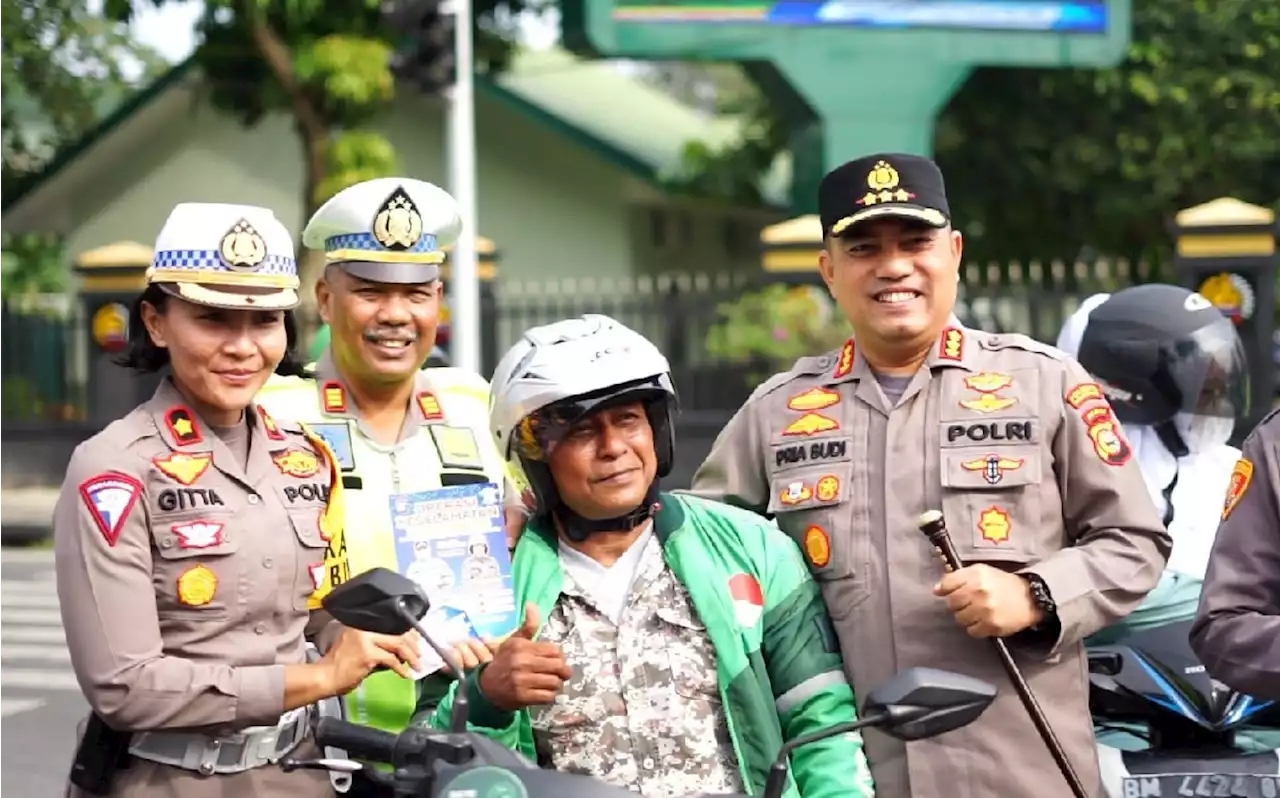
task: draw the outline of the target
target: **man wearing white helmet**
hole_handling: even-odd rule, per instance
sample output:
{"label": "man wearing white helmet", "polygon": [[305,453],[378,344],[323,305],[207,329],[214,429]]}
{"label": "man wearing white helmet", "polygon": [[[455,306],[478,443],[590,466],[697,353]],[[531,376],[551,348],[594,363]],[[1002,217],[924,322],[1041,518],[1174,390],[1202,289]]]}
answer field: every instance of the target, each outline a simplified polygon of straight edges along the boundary
{"label": "man wearing white helmet", "polygon": [[[537,506],[516,547],[512,568],[517,601],[526,607],[525,624],[496,650],[493,660],[466,678],[472,724],[480,731],[556,770],[589,774],[646,796],[760,791],[782,743],[855,717],[856,709],[822,599],[793,541],[755,515],[696,498],[659,493],[658,481],[673,466],[675,395],[667,361],[648,340],[605,316],[589,315],[530,330],[504,357],[495,372],[491,424],[499,449],[530,485]],[[873,787],[857,735],[836,737],[795,750],[787,796],[871,796]],[[435,712],[433,723],[446,728],[452,693]]]}
{"label": "man wearing white helmet", "polygon": [[[351,575],[376,567],[397,568],[390,500],[393,496],[467,484],[506,483],[504,465],[488,434],[488,385],[481,376],[456,368],[420,369],[434,345],[443,292],[441,272],[445,249],[461,235],[461,221],[456,203],[447,192],[430,183],[406,178],[384,178],[359,183],[338,193],[316,212],[303,232],[303,244],[325,252],[327,264],[316,291],[320,314],[331,330],[330,341],[306,377],[277,377],[267,384],[257,399],[277,417],[308,422],[342,458],[343,485],[347,488],[347,544]],[[386,672],[374,674],[347,697],[346,708],[351,721],[398,733],[408,725],[417,700],[414,682]],[[353,795],[375,794],[377,789],[358,774]],[[432,678],[441,695],[445,686]]]}

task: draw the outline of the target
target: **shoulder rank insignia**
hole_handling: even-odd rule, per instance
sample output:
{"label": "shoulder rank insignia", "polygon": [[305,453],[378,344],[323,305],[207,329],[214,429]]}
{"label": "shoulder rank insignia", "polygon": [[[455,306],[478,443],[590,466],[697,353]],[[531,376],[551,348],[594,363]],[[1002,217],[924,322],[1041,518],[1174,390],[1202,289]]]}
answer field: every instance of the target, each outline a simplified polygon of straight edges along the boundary
{"label": "shoulder rank insignia", "polygon": [[801,411],[814,411],[823,409],[840,402],[840,394],[836,391],[820,387],[816,387],[791,397],[787,402],[787,407],[792,410]]}
{"label": "shoulder rank insignia", "polygon": [[325,413],[344,413],[348,410],[345,389],[340,382],[333,380],[325,382],[322,387],[322,405]]}
{"label": "shoulder rank insignia", "polygon": [[837,359],[835,368],[832,374],[832,379],[841,379],[851,373],[854,364],[855,344],[851,337],[843,346]]}
{"label": "shoulder rank insignia", "polygon": [[263,430],[269,439],[277,441],[284,441],[285,437],[276,423],[263,405],[257,405],[256,408],[262,422]]}
{"label": "shoulder rank insignia", "polygon": [[190,454],[178,452],[174,452],[164,456],[153,458],[153,464],[163,473],[183,485],[192,485],[208,468],[212,460],[212,455],[208,453]]}
{"label": "shoulder rank insignia", "polygon": [[424,421],[433,422],[443,420],[444,416],[440,405],[437,399],[433,393],[429,391],[422,391],[417,394],[417,403]]}
{"label": "shoulder rank insignia", "polygon": [[165,420],[166,426],[175,442],[182,446],[194,445],[203,441],[203,437],[193,414],[187,407],[179,405],[171,408],[165,414]]}
{"label": "shoulder rank insignia", "polygon": [[942,331],[939,343],[939,352],[938,357],[945,360],[958,361],[963,360],[964,335],[961,329],[953,327],[948,327]]}

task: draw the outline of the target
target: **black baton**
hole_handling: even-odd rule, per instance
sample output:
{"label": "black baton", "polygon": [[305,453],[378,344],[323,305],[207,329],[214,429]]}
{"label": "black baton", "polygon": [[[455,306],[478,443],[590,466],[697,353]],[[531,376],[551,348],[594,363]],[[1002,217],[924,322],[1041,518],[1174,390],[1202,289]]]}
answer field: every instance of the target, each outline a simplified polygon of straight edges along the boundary
{"label": "black baton", "polygon": [[[1006,641],[999,637],[991,637],[991,641],[994,645],[1004,670],[1012,682],[1021,701],[1076,798],[1085,798],[1089,797],[1050,726],[1041,708],[1009,650]],[[929,510],[918,518],[918,527],[938,553],[947,571],[954,571],[964,567],[948,533],[943,515],[939,510]]]}

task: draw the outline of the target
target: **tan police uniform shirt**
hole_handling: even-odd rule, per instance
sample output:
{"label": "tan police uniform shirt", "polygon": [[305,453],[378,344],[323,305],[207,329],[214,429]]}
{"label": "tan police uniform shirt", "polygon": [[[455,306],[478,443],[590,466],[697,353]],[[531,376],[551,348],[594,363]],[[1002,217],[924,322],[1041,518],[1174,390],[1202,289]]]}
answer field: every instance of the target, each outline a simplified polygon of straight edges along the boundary
{"label": "tan police uniform shirt", "polygon": [[1057,640],[1031,643],[1025,634],[1013,637],[1016,657],[1079,774],[1091,790],[1099,784],[1082,638],[1126,615],[1156,585],[1172,545],[1104,397],[1080,366],[1064,354],[1020,335],[1002,335],[948,327],[893,408],[852,340],[834,354],[804,358],[760,387],[726,426],[694,479],[692,493],[766,513],[801,544],[836,625],[850,681],[860,697],[904,667],[930,666],[956,670],[998,685],[998,698],[979,720],[964,729],[907,745],[872,731],[866,735],[867,752],[880,798],[944,795],[955,798],[1029,795],[1052,798],[1071,795],[987,641],[970,638],[931,590],[943,573],[939,559],[916,525],[920,513],[942,508],[954,543],[965,562],[1035,572],[1045,580],[1057,604],[1062,630]]}
{"label": "tan police uniform shirt", "polygon": [[1257,698],[1280,701],[1280,411],[1275,411],[1254,430],[1243,444],[1242,455],[1234,468],[1206,575],[1197,616],[1191,632],[1192,646],[1212,677]]}
{"label": "tan police uniform shirt", "polygon": [[[79,446],[72,457],[54,517],[57,580],[62,616],[73,666],[89,704],[114,729],[140,731],[198,728],[215,736],[249,726],[275,724],[283,710],[285,665],[305,662],[304,633],[310,618],[306,605],[323,567],[326,544],[319,523],[329,490],[330,468],[297,428],[282,426],[248,409],[252,429],[247,467],[200,421],[167,379],[151,400]],[[284,777],[275,767],[273,776],[251,773],[217,777],[206,791],[185,794],[219,794],[234,779],[254,795],[276,794],[250,790],[256,780]],[[329,794],[325,774],[289,773],[291,789]],[[119,775],[115,795],[132,794],[130,784],[159,767],[137,762]],[[164,767],[177,779],[197,778],[195,774]],[[332,620],[318,612],[310,631]]]}

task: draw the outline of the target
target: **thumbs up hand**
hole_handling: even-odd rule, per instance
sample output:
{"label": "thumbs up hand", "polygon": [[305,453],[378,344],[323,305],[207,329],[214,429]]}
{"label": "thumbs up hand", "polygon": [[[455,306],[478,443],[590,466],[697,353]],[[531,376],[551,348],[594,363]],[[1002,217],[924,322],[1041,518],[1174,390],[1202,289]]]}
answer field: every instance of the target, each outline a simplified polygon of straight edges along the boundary
{"label": "thumbs up hand", "polygon": [[524,623],[498,646],[493,658],[480,673],[479,686],[485,697],[501,710],[515,711],[529,706],[551,704],[563,685],[573,674],[557,644],[534,641],[541,626],[538,610],[532,603],[526,603]]}

